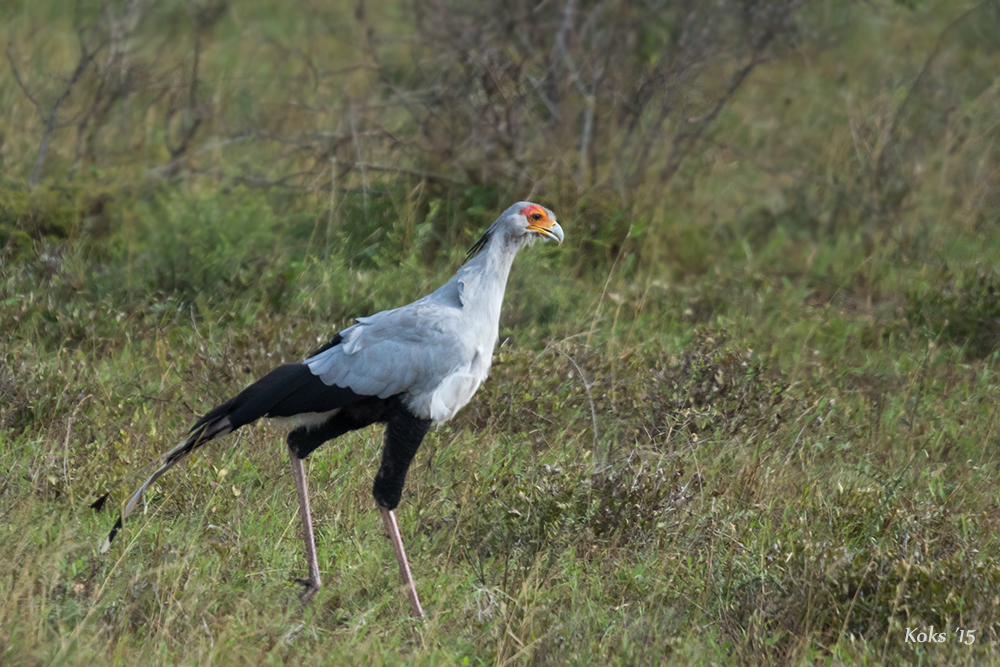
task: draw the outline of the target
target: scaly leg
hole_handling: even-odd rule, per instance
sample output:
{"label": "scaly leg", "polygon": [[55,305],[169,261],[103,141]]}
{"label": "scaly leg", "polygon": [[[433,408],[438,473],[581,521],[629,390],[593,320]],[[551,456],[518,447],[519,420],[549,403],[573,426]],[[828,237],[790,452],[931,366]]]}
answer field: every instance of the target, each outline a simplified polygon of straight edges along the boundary
{"label": "scaly leg", "polygon": [[393,511],[379,505],[380,511],[394,549],[404,583],[406,587],[413,614],[419,618],[423,618],[424,614],[420,604],[418,596],[408,564],[402,541]]}
{"label": "scaly leg", "polygon": [[303,461],[291,449],[290,454],[293,476],[298,494],[300,514],[303,526],[306,556],[308,563],[309,574],[308,579],[296,579],[296,582],[305,586],[305,590],[300,597],[304,603],[310,602],[315,596],[321,586],[321,581],[316,553],[315,542]]}

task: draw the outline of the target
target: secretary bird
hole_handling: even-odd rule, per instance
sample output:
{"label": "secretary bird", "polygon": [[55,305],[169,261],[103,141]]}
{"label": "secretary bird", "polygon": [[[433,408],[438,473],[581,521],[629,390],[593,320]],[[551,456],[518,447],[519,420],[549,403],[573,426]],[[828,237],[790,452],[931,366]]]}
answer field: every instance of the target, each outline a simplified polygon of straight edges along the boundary
{"label": "secretary bird", "polygon": [[186,439],[167,453],[161,466],[145,481],[128,502],[100,550],[104,553],[146,490],[168,470],[201,445],[266,416],[292,428],[286,438],[298,498],[308,564],[308,578],[295,580],[304,585],[303,601],[311,601],[321,586],[303,460],[322,444],[344,434],[379,422],[386,425],[381,463],[374,480],[373,493],[391,540],[414,615],[423,615],[393,511],[400,501],[406,473],[429,427],[449,420],[469,402],[488,373],[498,333],[500,311],[511,265],[518,250],[540,238],[563,242],[564,234],[552,211],[530,202],[518,202],[503,212],[470,250],[466,263],[439,289],[408,305],[357,319],[357,324],[346,328],[302,362],[283,364],[196,421]]}

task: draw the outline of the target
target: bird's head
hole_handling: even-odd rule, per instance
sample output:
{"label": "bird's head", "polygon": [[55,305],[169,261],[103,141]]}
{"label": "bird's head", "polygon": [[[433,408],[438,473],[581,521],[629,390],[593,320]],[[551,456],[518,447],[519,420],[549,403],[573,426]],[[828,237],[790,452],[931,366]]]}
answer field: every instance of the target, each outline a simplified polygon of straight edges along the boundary
{"label": "bird's head", "polygon": [[561,244],[564,239],[563,229],[556,221],[556,216],[551,210],[530,202],[518,202],[504,211],[470,250],[468,254],[469,259],[475,255],[493,239],[502,239],[506,242],[519,246],[532,243],[540,238],[544,240],[552,239]]}
{"label": "bird's head", "polygon": [[560,225],[556,222],[555,215],[552,211],[536,204],[525,202],[520,202],[507,211],[517,210],[514,223],[515,228],[522,230],[530,238],[538,237],[554,240],[561,244],[564,239],[564,234]]}

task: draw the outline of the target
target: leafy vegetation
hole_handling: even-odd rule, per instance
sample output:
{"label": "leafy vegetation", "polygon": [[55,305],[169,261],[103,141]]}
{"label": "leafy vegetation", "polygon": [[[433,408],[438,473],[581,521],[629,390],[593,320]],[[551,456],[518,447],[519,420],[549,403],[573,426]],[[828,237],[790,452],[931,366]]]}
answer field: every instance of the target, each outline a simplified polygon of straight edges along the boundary
{"label": "leafy vegetation", "polygon": [[[71,12],[49,0],[0,8],[8,49],[0,92],[0,664],[657,664],[993,664],[1000,635],[1000,501],[997,408],[1000,403],[1000,123],[1000,17],[995,3],[903,2],[540,3],[321,2],[82,2]],[[520,255],[511,276],[492,377],[456,419],[429,435],[416,459],[399,514],[428,621],[412,621],[369,493],[381,439],[376,429],[327,445],[308,460],[324,589],[303,609],[291,580],[304,572],[295,499],[280,431],[262,423],[203,451],[155,485],[111,553],[96,552],[113,518],[88,506],[106,490],[120,503],[197,416],[282,361],[300,358],[356,316],[406,303],[445,281],[498,210],[525,197],[550,205],[567,231],[565,246],[538,245]],[[947,635],[942,644],[907,642],[907,628]]]}

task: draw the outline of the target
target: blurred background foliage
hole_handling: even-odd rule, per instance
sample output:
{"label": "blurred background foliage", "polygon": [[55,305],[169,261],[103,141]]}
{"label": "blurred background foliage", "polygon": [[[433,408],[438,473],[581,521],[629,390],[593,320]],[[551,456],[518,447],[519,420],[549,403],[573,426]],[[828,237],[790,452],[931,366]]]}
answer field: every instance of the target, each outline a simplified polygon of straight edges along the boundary
{"label": "blurred background foliage", "polygon": [[[373,267],[405,257],[428,269],[447,268],[507,201],[532,197],[550,205],[575,233],[564,268],[600,282],[613,265],[624,274],[679,280],[753,257],[766,272],[816,280],[838,262],[878,266],[893,252],[959,282],[962,268],[937,262],[943,242],[992,246],[998,207],[996,128],[997,5],[785,0],[723,2],[455,3],[421,2],[297,3],[290,9],[259,3],[80,0],[72,5],[21,2],[7,8],[6,68],[0,89],[2,184],[0,191],[0,247],[6,258],[40,254],[39,244],[103,261],[106,278],[88,277],[85,286],[116,300],[152,294],[209,295],[252,287],[258,277],[253,261],[273,252],[290,264],[333,255],[355,267]],[[860,286],[837,284],[840,295]]]}
{"label": "blurred background foliage", "polygon": [[[0,5],[4,55],[0,76],[0,467],[0,514],[8,524],[0,565],[0,662],[230,662],[354,660],[648,663],[655,659],[837,664],[993,660],[1000,630],[1000,501],[996,462],[1000,303],[1000,3],[920,0],[485,0],[295,0],[9,0]],[[470,407],[428,442],[403,505],[429,587],[426,604],[444,611],[428,627],[390,626],[395,597],[377,560],[352,551],[342,535],[374,535],[365,467],[339,450],[313,462],[326,571],[346,573],[310,612],[287,605],[288,590],[264,587],[300,570],[296,547],[272,537],[294,508],[270,488],[280,474],[275,435],[261,429],[160,484],[152,497],[168,517],[193,517],[129,547],[120,567],[92,553],[104,521],[85,510],[98,486],[115,486],[169,444],[190,418],[280,361],[298,359],[354,317],[397,306],[440,285],[499,211],[525,198],[555,210],[568,242],[523,252],[511,277],[493,376]],[[903,627],[977,630],[979,643],[929,649],[905,644]],[[203,542],[207,507],[235,518]]]}

